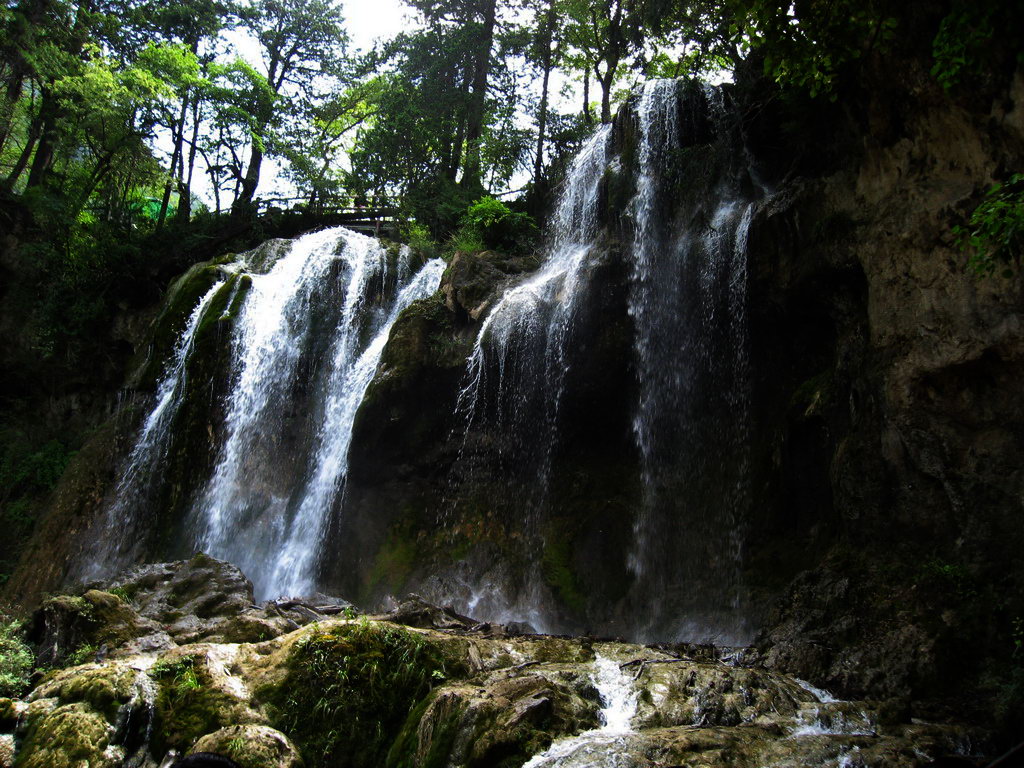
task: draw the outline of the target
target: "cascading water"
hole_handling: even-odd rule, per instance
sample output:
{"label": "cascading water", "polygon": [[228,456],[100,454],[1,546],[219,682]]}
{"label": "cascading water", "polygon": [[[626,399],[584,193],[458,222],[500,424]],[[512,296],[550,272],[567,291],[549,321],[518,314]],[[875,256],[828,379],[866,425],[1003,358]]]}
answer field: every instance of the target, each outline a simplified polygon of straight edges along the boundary
{"label": "cascading water", "polygon": [[[493,448],[498,449],[496,474],[508,485],[506,490],[520,500],[523,511],[518,530],[530,542],[537,538],[538,511],[545,502],[567,366],[566,351],[572,331],[576,305],[599,226],[597,212],[600,183],[607,166],[610,126],[604,126],[584,146],[571,166],[551,224],[550,254],[536,274],[505,293],[484,321],[470,356],[456,407],[463,428],[460,462],[470,468],[463,474],[473,477],[475,457],[467,439],[477,430],[501,436],[500,441],[489,442],[484,450],[493,461]],[[540,630],[548,624],[540,608],[542,587],[534,578],[516,595],[510,596],[501,584],[488,584],[482,589],[474,589],[466,609],[500,620],[524,620]],[[458,504],[459,482],[454,482],[453,494]]]}
{"label": "cascading water", "polygon": [[[433,259],[412,275],[409,249],[401,249],[396,259],[376,240],[339,227],[309,234],[288,245],[281,241],[248,255],[233,269],[262,271],[245,274],[248,289],[232,329],[229,397],[225,405],[223,437],[212,473],[193,504],[188,534],[197,548],[234,562],[252,579],[259,598],[312,592],[315,587],[315,569],[329,520],[343,495],[348,453],[355,414],[378,363],[393,323],[402,309],[436,291],[445,263]],[[171,437],[168,430],[185,391],[195,333],[206,323],[212,300],[224,286],[223,281],[209,290],[191,315],[158,390],[156,405],[144,424],[107,514],[107,531],[100,537],[107,548],[118,530],[132,530],[143,513],[140,496],[160,480]],[[131,558],[95,557],[94,576],[126,564]]]}
{"label": "cascading water", "polygon": [[106,509],[104,524],[107,533],[97,542],[102,548],[86,561],[81,573],[84,579],[95,578],[114,565],[131,561],[131,550],[136,542],[135,530],[139,512],[151,499],[160,467],[165,459],[170,436],[169,431],[182,402],[186,381],[186,364],[193,349],[196,333],[204,316],[214,297],[225,283],[219,279],[202,297],[191,313],[174,349],[173,355],[158,383],[155,405],[146,418],[136,438],[135,443],[123,466],[113,497]]}
{"label": "cascading water", "polygon": [[626,738],[632,731],[631,721],[636,714],[639,692],[628,674],[624,673],[614,659],[597,654],[591,679],[599,694],[602,705],[600,712],[601,727],[575,736],[555,741],[547,750],[535,756],[525,764],[523,768],[633,768],[635,760],[622,748]]}
{"label": "cascading water", "polygon": [[[679,95],[676,81],[663,80],[646,83],[637,104],[638,137],[636,193],[629,208],[634,225],[629,312],[635,324],[634,343],[639,392],[633,428],[641,459],[643,502],[634,523],[634,541],[628,562],[637,579],[633,590],[640,621],[637,634],[644,638],[673,637],[734,643],[745,641],[740,584],[742,526],[749,503],[747,422],[749,390],[746,314],[746,247],[754,206],[729,188],[711,189],[676,229],[664,226],[669,207],[677,202],[671,187],[697,180],[664,178],[664,172],[682,152],[684,135],[679,126]],[[714,114],[721,115],[720,93],[710,88],[703,92]]]}
{"label": "cascading water", "polygon": [[[457,405],[465,428],[457,473],[462,481],[483,464],[492,474],[482,487],[507,482],[500,493],[516,500],[519,531],[546,560],[535,559],[530,578],[510,589],[483,576],[465,605],[487,618],[527,617],[531,624],[564,630],[570,626],[541,608],[543,587],[552,585],[566,593],[566,568],[537,525],[566,514],[558,505],[576,480],[558,476],[558,471],[580,473],[571,456],[583,449],[564,428],[565,391],[584,392],[575,369],[600,342],[573,327],[580,308],[599,305],[598,291],[620,291],[629,316],[636,390],[626,381],[621,396],[636,394],[632,422],[640,489],[632,506],[632,542],[616,542],[628,554],[623,581],[632,580],[619,607],[605,606],[605,616],[588,616],[586,626],[606,626],[614,614],[615,630],[646,639],[714,640],[734,644],[746,641],[741,582],[743,527],[750,501],[748,431],[749,396],[746,250],[757,193],[741,190],[746,160],[728,149],[727,113],[721,92],[708,87],[683,101],[680,81],[662,80],[647,83],[634,102],[633,122],[617,133],[634,137],[635,151],[612,157],[617,138],[605,127],[585,147],[570,170],[554,221],[550,255],[536,275],[507,291],[481,326]],[[619,259],[627,266],[622,282],[594,283],[594,263]],[[601,205],[625,190],[624,222],[602,220]],[[716,166],[686,168],[686,158],[708,156]],[[564,496],[554,500],[550,490],[559,478]],[[589,439],[615,440],[614,432],[607,429]],[[455,482],[456,505],[467,501]],[[590,314],[589,321],[606,322],[606,317]],[[582,376],[603,375],[593,368]],[[620,452],[620,465],[631,460]]]}
{"label": "cascading water", "polygon": [[[201,531],[198,545],[210,554],[236,563],[252,578],[258,597],[308,593],[316,586],[314,570],[327,520],[343,488],[353,421],[395,318],[407,305],[436,291],[444,265],[440,260],[429,261],[410,282],[407,268],[399,264],[397,296],[387,301],[382,294],[387,281],[387,253],[378,241],[342,228],[306,235],[265,275],[253,275],[252,288],[236,324],[234,348],[238,372],[227,409],[225,441],[218,464],[197,508]],[[307,384],[312,378],[314,424],[300,431],[307,443],[298,447],[303,460],[297,472],[286,473],[286,481],[259,486],[261,475],[274,472],[274,465],[288,459],[282,448],[295,440],[295,391]],[[317,311],[331,306],[318,292],[338,269],[340,312],[329,334],[316,327]],[[323,337],[331,339],[328,347],[309,361],[308,351]]]}
{"label": "cascading water", "polygon": [[[610,127],[602,127],[581,150],[568,173],[566,184],[553,218],[550,254],[536,274],[504,294],[484,321],[467,365],[467,372],[458,400],[457,410],[464,416],[464,439],[480,421],[490,421],[494,429],[510,438],[502,448],[515,454],[509,463],[522,470],[524,448],[537,457],[531,501],[534,507],[543,501],[566,369],[566,344],[572,327],[575,305],[598,227],[597,209],[599,185],[606,167]],[[540,416],[540,431],[533,417]]]}

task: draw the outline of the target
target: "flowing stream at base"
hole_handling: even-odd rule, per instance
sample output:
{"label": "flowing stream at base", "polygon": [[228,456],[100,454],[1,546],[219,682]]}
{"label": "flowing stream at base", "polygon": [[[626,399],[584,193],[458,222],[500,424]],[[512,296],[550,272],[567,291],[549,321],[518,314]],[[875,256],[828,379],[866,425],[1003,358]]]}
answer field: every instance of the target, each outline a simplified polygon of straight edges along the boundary
{"label": "flowing stream at base", "polygon": [[633,732],[631,722],[637,711],[637,701],[639,693],[628,674],[621,670],[618,662],[611,658],[597,654],[591,679],[600,696],[602,707],[599,714],[601,727],[574,736],[557,740],[546,750],[530,759],[522,768],[630,768],[634,764],[631,758],[617,748],[623,745],[626,736]]}

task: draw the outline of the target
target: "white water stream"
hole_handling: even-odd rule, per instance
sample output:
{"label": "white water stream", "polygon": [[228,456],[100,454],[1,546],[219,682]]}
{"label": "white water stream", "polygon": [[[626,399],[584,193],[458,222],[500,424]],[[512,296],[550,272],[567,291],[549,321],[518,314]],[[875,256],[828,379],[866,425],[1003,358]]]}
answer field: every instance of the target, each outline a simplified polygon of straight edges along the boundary
{"label": "white water stream", "polygon": [[602,706],[599,714],[602,724],[599,728],[581,733],[575,736],[557,740],[546,750],[530,759],[522,768],[631,768],[634,763],[623,748],[628,735],[633,733],[631,722],[637,711],[638,691],[629,675],[621,670],[618,663],[614,659],[597,654],[591,678],[600,695]]}
{"label": "white water stream", "polygon": [[[409,275],[407,250],[403,250],[394,279],[397,291],[389,298],[385,288],[389,283],[387,252],[377,240],[339,227],[305,235],[264,275],[252,275],[252,287],[235,325],[234,353],[238,372],[227,409],[226,437],[217,466],[198,506],[201,529],[198,546],[213,556],[236,562],[253,581],[258,598],[306,594],[315,590],[315,568],[330,517],[343,491],[354,419],[397,315],[409,304],[436,291],[445,263],[432,259],[414,277]],[[276,464],[294,461],[283,449],[297,414],[291,414],[294,392],[304,387],[311,372],[299,367],[316,339],[317,308],[325,302],[324,285],[334,286],[325,296],[339,305],[326,358],[311,370],[320,394],[313,420],[307,457],[299,469],[305,477],[296,485],[260,487],[260,473],[272,474]]]}

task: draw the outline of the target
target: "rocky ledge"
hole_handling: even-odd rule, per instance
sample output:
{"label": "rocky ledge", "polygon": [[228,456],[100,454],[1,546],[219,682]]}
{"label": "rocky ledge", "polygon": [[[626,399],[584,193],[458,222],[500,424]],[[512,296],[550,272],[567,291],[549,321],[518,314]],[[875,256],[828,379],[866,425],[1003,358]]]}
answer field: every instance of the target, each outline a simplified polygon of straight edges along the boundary
{"label": "rocky ledge", "polygon": [[251,584],[236,567],[199,554],[190,561],[138,567],[113,582],[48,599],[30,627],[41,670],[24,700],[0,699],[0,765],[24,768],[158,768],[180,753],[213,752],[232,758],[244,768],[340,766],[442,767],[639,766],[924,766],[953,757],[968,766],[984,735],[953,725],[901,722],[899,714],[870,703],[839,701],[804,681],[745,664],[742,649],[643,646],[603,640],[516,634],[503,626],[480,623],[412,597],[384,616],[360,616],[350,604],[321,596],[254,605]]}

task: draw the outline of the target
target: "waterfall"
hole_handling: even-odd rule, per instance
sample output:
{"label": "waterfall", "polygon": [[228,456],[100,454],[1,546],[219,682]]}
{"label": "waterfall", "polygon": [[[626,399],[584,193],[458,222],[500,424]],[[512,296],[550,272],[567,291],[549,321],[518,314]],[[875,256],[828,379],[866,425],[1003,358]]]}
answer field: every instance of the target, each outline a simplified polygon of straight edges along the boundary
{"label": "waterfall", "polygon": [[[636,394],[631,416],[640,491],[632,511],[632,539],[618,543],[625,556],[623,581],[630,580],[621,605],[605,607],[606,615],[588,614],[585,626],[603,625],[613,616],[632,637],[738,643],[747,640],[741,575],[745,521],[749,514],[749,348],[746,311],[748,231],[756,208],[756,193],[744,191],[747,157],[733,150],[723,92],[706,86],[684,98],[679,80],[647,82],[615,132],[604,126],[583,149],[570,169],[552,224],[547,257],[537,274],[506,291],[481,325],[458,399],[462,446],[452,485],[456,504],[481,504],[459,492],[464,487],[491,493],[482,503],[491,507],[513,498],[517,529],[535,559],[521,584],[494,584],[485,562],[467,601],[486,618],[527,618],[533,625],[567,629],[544,604],[549,596],[538,579],[547,542],[540,524],[563,513],[550,491],[561,465],[553,462],[585,447],[569,443],[560,421],[575,365],[588,354],[576,342],[595,339],[592,327],[581,336],[574,322],[581,308],[599,301],[592,282],[596,260],[620,258],[626,267],[622,282],[601,285],[621,292],[629,316]],[[601,208],[612,195],[628,195],[621,220],[602,221]],[[622,157],[612,154],[622,142]]]}
{"label": "waterfall", "polygon": [[[597,212],[599,185],[606,168],[610,127],[604,126],[585,144],[570,168],[552,222],[549,255],[536,274],[505,293],[485,319],[467,364],[467,371],[458,399],[457,409],[463,420],[463,456],[467,437],[481,422],[506,436],[507,465],[531,464],[531,507],[541,504],[546,490],[559,409],[566,372],[566,344],[572,328],[575,305],[598,228]],[[527,452],[537,458],[529,463]]]}
{"label": "waterfall", "polygon": [[[434,259],[410,279],[405,250],[398,266],[396,296],[387,300],[381,293],[388,282],[387,252],[376,240],[345,229],[329,229],[302,237],[265,275],[253,275],[251,291],[236,322],[234,346],[237,374],[227,408],[225,440],[217,465],[197,508],[200,547],[213,556],[236,562],[253,581],[258,597],[308,593],[315,588],[315,566],[328,519],[343,489],[354,417],[376,367],[392,325],[402,309],[436,291],[444,264]],[[313,421],[305,430],[296,428],[296,390],[310,389]],[[288,448],[300,457],[299,465],[275,483],[272,477],[294,459]],[[317,326],[318,314],[336,308],[334,327]],[[327,349],[307,360],[322,337],[330,338]],[[324,285],[336,284],[336,296],[321,296]]]}
{"label": "waterfall", "polygon": [[[634,433],[641,460],[643,500],[636,518],[629,564],[637,579],[634,591],[640,638],[672,637],[733,643],[744,640],[740,578],[743,521],[750,501],[748,489],[749,439],[747,432],[749,385],[746,315],[746,265],[747,235],[755,206],[727,187],[706,189],[688,219],[674,228],[663,224],[675,201],[671,183],[700,185],[700,179],[667,180],[662,175],[682,153],[677,82],[664,80],[647,82],[637,102],[638,143],[636,192],[629,209],[634,225],[629,311],[634,323],[634,348],[640,392],[634,419]],[[709,87],[703,94],[713,110],[721,115],[720,93]]]}
{"label": "waterfall", "polygon": [[[243,257],[230,269],[243,274],[249,286],[234,321],[230,345],[229,393],[224,406],[222,437],[212,472],[195,495],[188,523],[192,543],[210,554],[237,563],[253,581],[258,598],[311,593],[316,587],[315,571],[328,524],[343,495],[349,448],[355,416],[397,317],[406,306],[437,291],[444,264],[439,258],[428,262],[413,275],[408,247],[390,254],[378,241],[340,227],[308,234],[292,242],[276,241]],[[134,534],[145,521],[147,500],[162,483],[175,416],[182,403],[197,331],[220,318],[208,317],[212,301],[225,284],[223,280],[209,290],[192,312],[158,387],[155,405],[143,424],[105,517],[106,531],[98,538],[109,554],[91,559],[89,577],[100,576],[136,558],[119,550],[139,545]]]}
{"label": "waterfall", "polygon": [[112,500],[107,505],[103,521],[105,533],[94,542],[95,548],[81,570],[81,577],[87,581],[131,560],[130,550],[137,544],[136,527],[140,513],[152,497],[154,485],[159,478],[159,470],[165,459],[170,439],[170,430],[182,402],[186,383],[186,365],[194,346],[196,334],[207,309],[225,281],[220,279],[202,296],[190,315],[157,386],[155,404],[140,428],[133,447],[122,467]]}
{"label": "waterfall", "polygon": [[[351,331],[339,331],[344,340],[336,345],[323,423],[319,434],[313,474],[299,505],[269,580],[268,594],[305,594],[313,589],[311,568],[317,551],[317,543],[322,540],[327,520],[324,510],[329,509],[333,497],[345,477],[355,415],[374,374],[393,325],[400,312],[415,300],[427,297],[437,289],[445,265],[443,261],[436,259],[427,264],[412,280],[403,285],[386,318],[368,345],[357,355],[356,339],[350,338]],[[399,285],[407,279],[400,273]]]}
{"label": "waterfall", "polygon": [[[610,126],[602,127],[588,140],[571,165],[552,220],[547,258],[536,273],[503,294],[485,320],[475,341],[455,407],[462,432],[459,464],[470,467],[461,479],[474,478],[477,462],[496,461],[493,471],[511,495],[520,500],[523,510],[518,532],[528,541],[538,541],[538,515],[546,496],[565,378],[568,370],[566,351],[572,331],[577,298],[580,294],[593,244],[598,234],[598,199],[601,179],[607,167]],[[518,594],[511,594],[506,585],[489,583],[473,587],[466,608],[501,621],[525,621],[538,630],[549,626],[540,607],[546,601],[543,586],[533,577]],[[481,432],[501,437],[482,446],[470,446],[470,437]],[[454,481],[451,493],[457,506],[460,481]]]}
{"label": "waterfall", "polygon": [[622,671],[616,661],[599,653],[595,660],[591,680],[599,694],[602,706],[599,715],[602,724],[599,728],[556,741],[546,750],[530,759],[522,768],[633,768],[635,762],[624,748],[627,736],[633,732],[631,722],[636,713],[639,693],[630,677]]}

